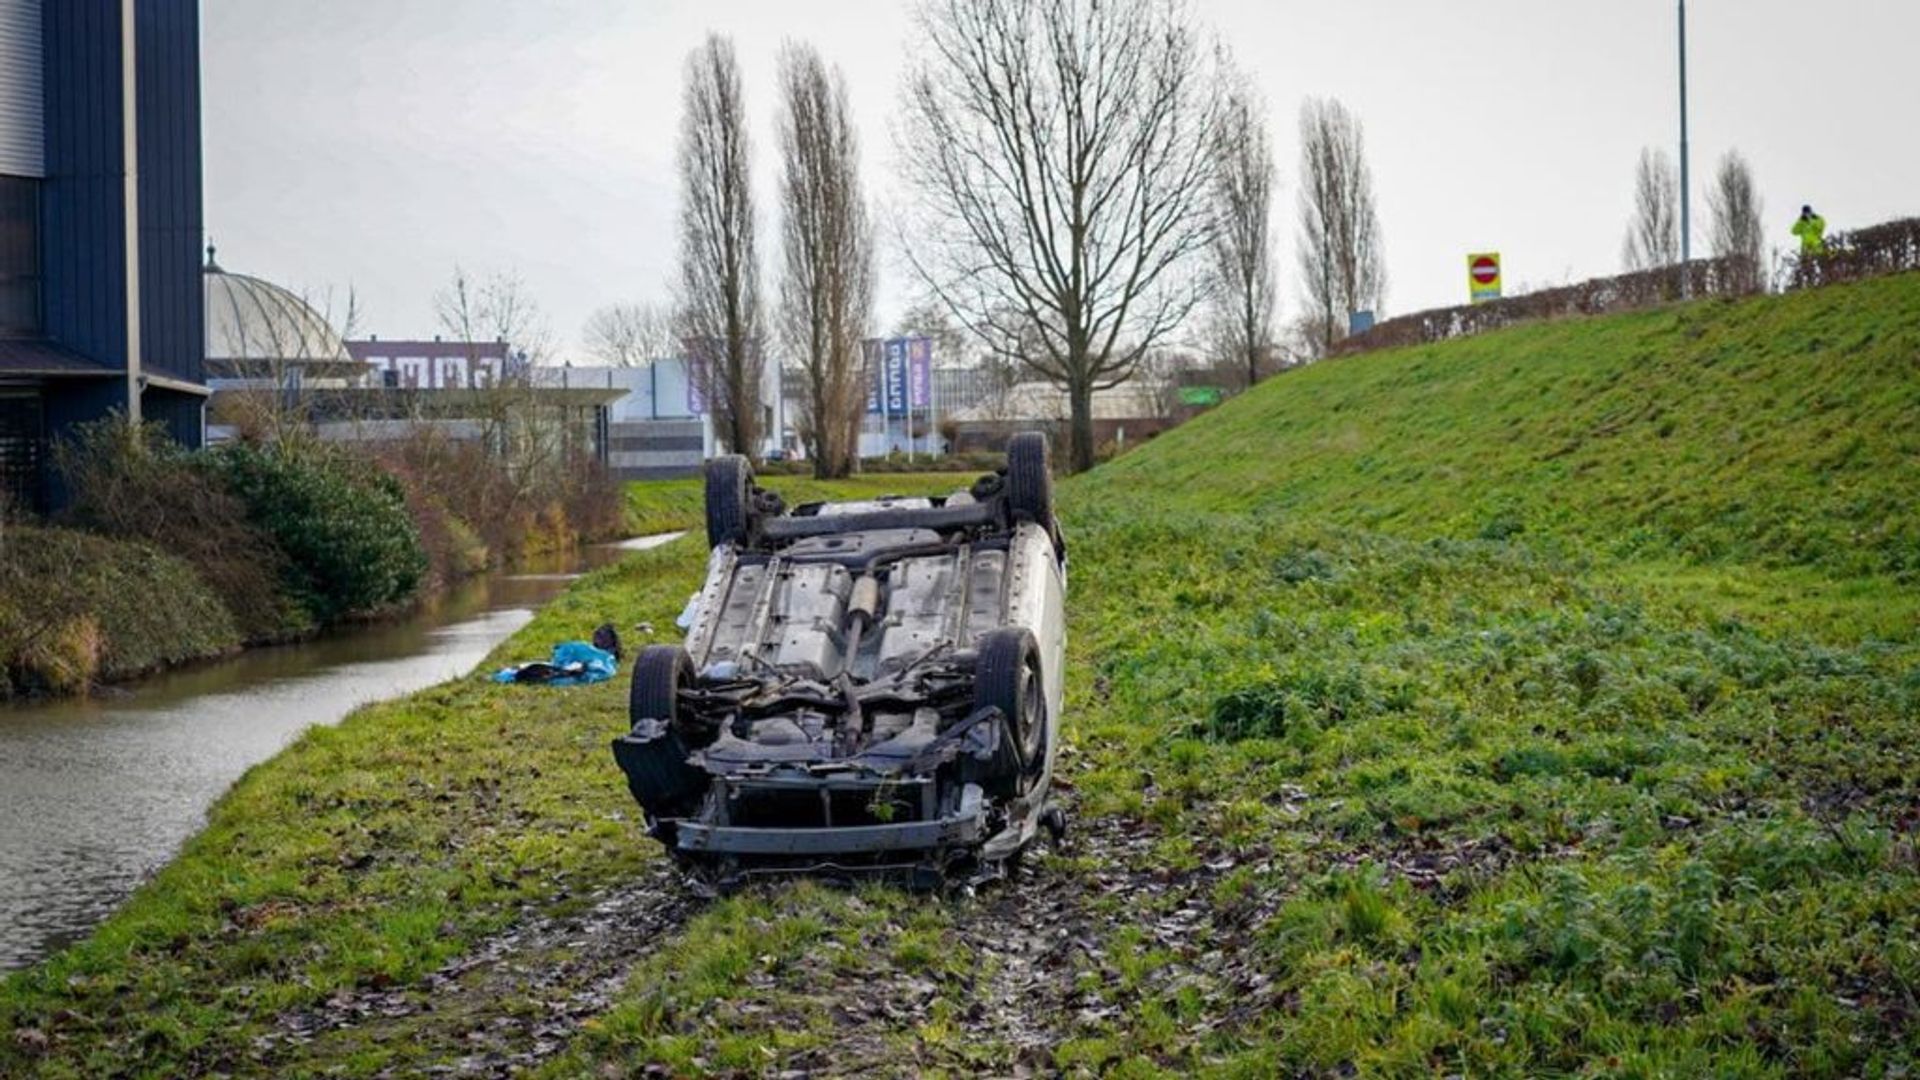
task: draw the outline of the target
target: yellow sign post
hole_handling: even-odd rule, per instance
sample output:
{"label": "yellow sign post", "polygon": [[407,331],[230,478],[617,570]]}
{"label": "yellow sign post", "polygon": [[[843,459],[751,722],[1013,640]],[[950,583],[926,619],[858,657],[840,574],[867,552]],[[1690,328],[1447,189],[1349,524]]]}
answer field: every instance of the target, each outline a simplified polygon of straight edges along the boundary
{"label": "yellow sign post", "polygon": [[1499,298],[1501,294],[1501,269],[1499,252],[1469,254],[1467,258],[1470,296],[1473,304]]}

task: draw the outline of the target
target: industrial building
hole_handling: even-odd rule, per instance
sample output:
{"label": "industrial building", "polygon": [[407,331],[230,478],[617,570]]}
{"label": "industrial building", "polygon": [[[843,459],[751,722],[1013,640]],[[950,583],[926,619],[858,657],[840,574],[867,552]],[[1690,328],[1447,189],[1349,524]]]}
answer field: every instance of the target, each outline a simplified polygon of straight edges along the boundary
{"label": "industrial building", "polygon": [[185,445],[201,444],[204,424],[203,344],[205,339],[200,258],[202,226],[199,36],[198,0],[0,0],[0,497],[38,507],[56,497],[50,443],[80,423],[117,413],[162,424]]}

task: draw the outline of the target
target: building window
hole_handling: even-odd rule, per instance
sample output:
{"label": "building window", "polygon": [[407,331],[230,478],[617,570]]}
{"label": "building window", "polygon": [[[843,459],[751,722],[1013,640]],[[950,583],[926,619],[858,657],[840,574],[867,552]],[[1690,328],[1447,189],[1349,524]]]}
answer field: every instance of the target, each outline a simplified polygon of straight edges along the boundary
{"label": "building window", "polygon": [[0,390],[0,514],[15,508],[35,508],[34,496],[38,486],[45,449],[41,403],[38,397],[17,391]]}
{"label": "building window", "polygon": [[41,330],[38,181],[0,175],[0,337],[36,337]]}

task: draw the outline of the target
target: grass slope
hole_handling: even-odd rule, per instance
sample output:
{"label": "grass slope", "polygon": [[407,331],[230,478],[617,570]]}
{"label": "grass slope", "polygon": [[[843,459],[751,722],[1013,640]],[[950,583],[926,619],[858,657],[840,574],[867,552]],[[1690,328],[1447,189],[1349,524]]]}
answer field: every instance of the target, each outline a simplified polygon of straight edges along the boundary
{"label": "grass slope", "polygon": [[[519,1053],[544,1075],[871,1074],[1838,1076],[1911,1074],[1920,1008],[1919,634],[1914,616],[1920,279],[1910,276],[1790,296],[1553,325],[1327,364],[1273,382],[1061,490],[1073,551],[1067,771],[1075,834],[1001,891],[947,901],[886,891],[779,887],[692,910],[618,891],[657,873],[603,750],[621,717],[618,685],[562,695],[461,682],[361,713],[248,774],[180,859],[87,943],[0,986],[0,1073],[365,1075]],[[699,543],[684,541],[587,579],[508,648],[522,651],[610,616],[665,623],[700,573]],[[642,485],[633,506],[654,528],[696,523],[697,496]],[[632,932],[602,940],[582,913],[606,909]],[[628,941],[615,963],[567,976],[604,946]],[[501,971],[562,973],[535,991]]]}
{"label": "grass slope", "polygon": [[150,543],[104,537],[73,529],[0,524],[0,702],[15,694],[44,691],[59,693],[83,692],[94,680],[126,679],[167,666],[236,651],[244,639],[224,603],[189,564]]}
{"label": "grass slope", "polygon": [[[837,481],[820,482],[809,477],[772,475],[760,477],[761,484],[781,493],[790,506],[830,499],[870,499],[890,495],[944,494],[967,487],[974,474],[932,473],[875,473]],[[626,519],[629,531],[635,535],[648,535],[704,526],[704,482],[699,476],[635,484],[628,487]]]}
{"label": "grass slope", "polygon": [[1270,512],[1405,535],[1506,538],[1528,533],[1569,537],[1612,556],[1819,569],[1843,576],[1883,575],[1920,583],[1920,517],[1912,512],[1920,431],[1920,277],[1905,275],[1775,298],[1706,302],[1602,319],[1552,321],[1475,339],[1308,367],[1156,441],[1151,452],[1123,458],[1088,480],[1089,494],[1144,489],[1169,506]]}

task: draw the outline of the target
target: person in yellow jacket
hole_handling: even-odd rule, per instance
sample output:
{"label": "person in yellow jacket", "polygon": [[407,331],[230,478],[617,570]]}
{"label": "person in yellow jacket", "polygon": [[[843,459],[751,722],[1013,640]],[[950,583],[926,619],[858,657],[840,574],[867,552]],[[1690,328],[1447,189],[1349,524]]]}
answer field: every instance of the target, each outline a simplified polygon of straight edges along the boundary
{"label": "person in yellow jacket", "polygon": [[1810,206],[1803,205],[1801,213],[1791,230],[1792,234],[1799,238],[1801,243],[1801,255],[1806,256],[1815,256],[1825,253],[1824,236],[1826,224],[1823,218],[1814,212]]}

